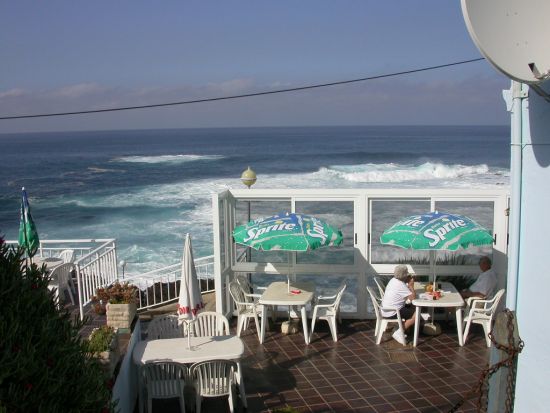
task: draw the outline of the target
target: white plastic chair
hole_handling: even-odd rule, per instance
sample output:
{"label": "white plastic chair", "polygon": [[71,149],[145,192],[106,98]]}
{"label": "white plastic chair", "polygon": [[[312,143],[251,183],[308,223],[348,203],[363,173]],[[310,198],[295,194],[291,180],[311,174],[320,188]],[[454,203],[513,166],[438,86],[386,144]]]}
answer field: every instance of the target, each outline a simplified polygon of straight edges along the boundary
{"label": "white plastic chair", "polygon": [[[383,335],[389,323],[397,323],[400,330],[405,334],[403,323],[400,313],[399,309],[393,308],[381,307],[381,301],[376,295],[374,291],[371,287],[367,287],[368,292],[370,296],[375,312],[377,319],[375,328],[376,344],[380,344]],[[390,311],[396,311],[397,313],[396,318],[383,318],[381,310]]]}
{"label": "white plastic chair", "polygon": [[56,302],[59,303],[59,298],[60,292],[68,291],[69,296],[72,304],[75,305],[75,301],[73,295],[71,287],[72,282],[71,277],[71,272],[74,268],[74,264],[70,263],[66,263],[58,266],[53,269],[50,274],[51,279],[49,283],[48,288],[55,289],[55,294]]}
{"label": "white plastic chair", "polygon": [[207,337],[229,335],[229,324],[227,318],[222,314],[214,312],[203,312],[198,314],[196,319],[192,325],[192,330],[195,337]]}
{"label": "white plastic chair", "polygon": [[61,252],[58,257],[62,259],[64,263],[70,263],[74,262],[74,250],[70,249],[68,249],[61,251]]}
{"label": "white plastic chair", "polygon": [[152,413],[152,399],[179,398],[180,413],[185,413],[184,391],[185,383],[188,379],[188,371],[185,365],[172,362],[156,362],[145,364],[142,368],[143,376],[145,380],[145,387],[147,395],[147,412]]}
{"label": "white plastic chair", "polygon": [[374,277],[374,282],[376,283],[379,293],[380,298],[382,299],[384,296],[385,291],[385,287],[382,281],[379,277]]}
{"label": "white plastic chair", "polygon": [[229,283],[230,293],[236,306],[238,318],[237,323],[237,336],[240,337],[241,333],[245,326],[245,325],[249,318],[254,318],[258,337],[260,337],[260,326],[258,318],[261,314],[261,307],[253,301],[247,300],[246,296],[239,283],[234,280]]}
{"label": "white plastic chair", "polygon": [[499,302],[505,291],[503,288],[495,294],[493,298],[489,300],[485,300],[475,297],[471,297],[467,299],[467,314],[463,320],[465,327],[463,337],[464,343],[465,343],[472,323],[479,324],[483,326],[487,347],[491,347],[491,341],[488,335],[491,330],[493,318],[499,303]]}
{"label": "white plastic chair", "polygon": [[147,333],[147,339],[150,340],[162,339],[171,338],[179,338],[185,336],[184,327],[179,324],[177,315],[169,314],[155,317],[151,320],[148,326]]}
{"label": "white plastic chair", "polygon": [[333,340],[337,342],[338,338],[337,333],[337,325],[336,321],[339,316],[339,308],[341,299],[346,288],[346,284],[342,284],[334,295],[330,296],[320,296],[316,298],[313,309],[311,329],[311,334],[313,334],[315,325],[316,319],[328,321]]}
{"label": "white plastic chair", "polygon": [[[257,306],[259,314],[261,313],[264,305],[257,304],[262,294],[254,293],[254,289],[253,285],[249,282],[248,278],[243,274],[239,274],[234,278],[240,285],[246,299],[248,301],[254,302]],[[274,323],[275,321],[276,312],[274,307],[267,306],[268,315],[270,315]],[[268,287],[256,287],[257,290],[262,291],[266,290]]]}
{"label": "white plastic chair", "polygon": [[196,395],[196,413],[200,413],[202,400],[203,397],[213,397],[228,396],[230,412],[234,412],[234,387],[236,387],[238,381],[236,376],[238,369],[237,365],[234,361],[226,360],[209,360],[207,361],[199,362],[192,365],[190,369],[190,374],[193,379]]}

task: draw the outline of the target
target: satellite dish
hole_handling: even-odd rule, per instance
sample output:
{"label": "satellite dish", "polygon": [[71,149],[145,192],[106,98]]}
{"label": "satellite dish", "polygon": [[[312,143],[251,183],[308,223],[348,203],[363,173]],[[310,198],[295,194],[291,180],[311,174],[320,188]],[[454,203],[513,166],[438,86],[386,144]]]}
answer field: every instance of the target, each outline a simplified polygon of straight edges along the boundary
{"label": "satellite dish", "polygon": [[550,16],[550,0],[461,0],[462,10],[466,25],[470,35],[478,48],[483,55],[490,63],[507,76],[517,81],[529,84],[538,84],[550,78],[550,24],[547,20]]}

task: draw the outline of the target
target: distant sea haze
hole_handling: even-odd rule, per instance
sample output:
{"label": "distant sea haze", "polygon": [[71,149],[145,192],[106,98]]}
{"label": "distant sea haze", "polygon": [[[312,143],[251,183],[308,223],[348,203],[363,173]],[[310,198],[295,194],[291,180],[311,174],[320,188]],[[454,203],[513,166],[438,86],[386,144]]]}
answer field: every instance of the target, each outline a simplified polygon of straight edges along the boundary
{"label": "distant sea haze", "polygon": [[192,233],[195,257],[212,254],[211,194],[231,188],[243,188],[239,175],[249,166],[256,171],[258,178],[255,188],[410,188],[425,187],[480,188],[509,186],[509,126],[379,126],[367,127],[242,128],[76,132],[32,134],[0,134],[3,172],[0,177],[0,232],[7,239],[16,239],[19,222],[20,188],[26,186],[34,218],[42,239],[95,238],[116,238],[119,258],[129,262],[128,272],[138,273],[178,262],[181,258],[184,233]]}

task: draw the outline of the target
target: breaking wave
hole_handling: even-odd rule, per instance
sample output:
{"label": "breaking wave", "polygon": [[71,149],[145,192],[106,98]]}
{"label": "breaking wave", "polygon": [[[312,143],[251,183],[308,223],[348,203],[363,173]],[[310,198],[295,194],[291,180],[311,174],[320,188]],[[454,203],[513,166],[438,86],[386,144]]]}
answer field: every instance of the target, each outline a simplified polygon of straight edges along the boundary
{"label": "breaking wave", "polygon": [[481,175],[489,173],[489,167],[484,164],[471,166],[459,165],[447,165],[440,163],[427,162],[420,165],[406,165],[390,163],[378,164],[369,164],[349,166],[332,166],[328,168],[321,168],[321,173],[324,169],[328,174],[333,174],[347,181],[359,183],[379,182],[394,183],[409,181],[414,181],[437,180],[459,178],[475,175]]}
{"label": "breaking wave", "polygon": [[225,158],[223,155],[205,155],[183,154],[179,154],[177,155],[169,155],[147,156],[130,156],[115,158],[114,161],[117,162],[142,163],[151,164],[158,164],[162,163],[167,164],[175,164],[191,162],[203,160],[216,160]]}

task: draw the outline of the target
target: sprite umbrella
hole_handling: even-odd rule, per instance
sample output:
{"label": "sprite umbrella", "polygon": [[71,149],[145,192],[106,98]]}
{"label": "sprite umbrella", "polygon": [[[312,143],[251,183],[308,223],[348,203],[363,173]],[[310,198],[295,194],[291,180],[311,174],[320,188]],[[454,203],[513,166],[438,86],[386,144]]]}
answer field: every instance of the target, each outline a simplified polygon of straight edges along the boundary
{"label": "sprite umbrella", "polygon": [[381,236],[379,241],[383,244],[418,250],[430,250],[430,264],[432,268],[435,282],[435,250],[442,250],[455,251],[459,249],[464,249],[475,246],[493,245],[493,238],[489,231],[478,224],[473,220],[465,216],[435,211],[420,215],[415,215],[404,218],[389,228]]}
{"label": "sprite umbrella", "polygon": [[18,243],[26,252],[29,258],[33,257],[38,249],[40,243],[38,233],[32,217],[26,191],[24,187],[22,189],[22,198],[20,216],[20,223]]}
{"label": "sprite umbrella", "polygon": [[189,338],[191,334],[189,330],[191,324],[196,318],[197,312],[204,308],[202,297],[199,286],[194,262],[190,235],[187,233],[184,247],[182,265],[180,288],[180,292],[177,310],[179,316],[178,318],[180,322],[185,322],[187,326],[188,344],[188,348],[190,348]]}
{"label": "sprite umbrella", "polygon": [[313,216],[291,213],[281,213],[270,217],[257,219],[234,229],[233,236],[235,242],[259,250],[307,251],[327,246],[339,246],[343,240],[343,236],[340,230]]}

